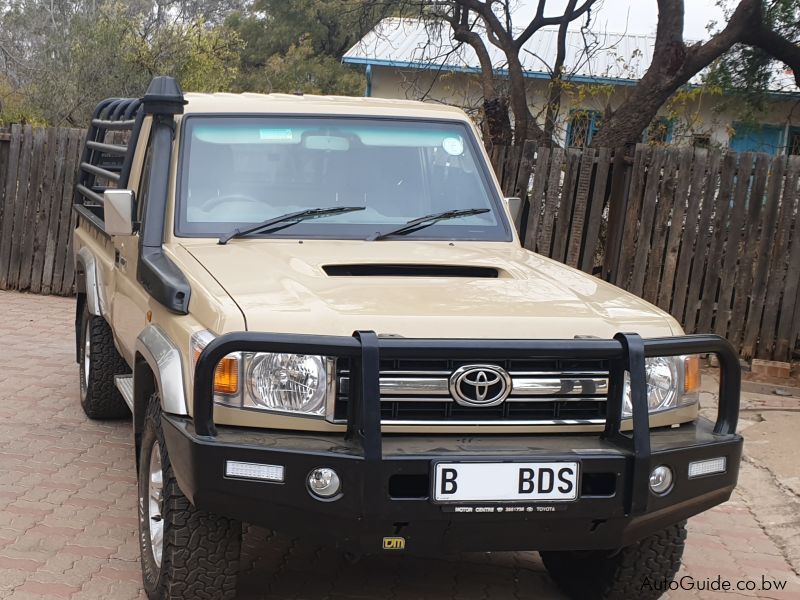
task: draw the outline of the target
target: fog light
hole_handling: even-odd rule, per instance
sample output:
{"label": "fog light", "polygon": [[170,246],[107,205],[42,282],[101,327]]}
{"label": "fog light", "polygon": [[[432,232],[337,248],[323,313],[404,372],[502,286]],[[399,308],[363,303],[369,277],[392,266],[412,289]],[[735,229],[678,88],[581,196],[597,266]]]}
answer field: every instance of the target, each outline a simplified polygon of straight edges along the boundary
{"label": "fog light", "polygon": [[726,457],[720,457],[716,458],[699,461],[689,463],[688,470],[688,476],[690,479],[712,474],[723,473],[726,471]]}
{"label": "fog light", "polygon": [[234,461],[226,461],[225,473],[226,477],[280,482],[284,482],[284,467],[279,465],[274,465]]}
{"label": "fog light", "polygon": [[340,478],[334,470],[329,468],[317,468],[310,472],[307,483],[309,491],[315,496],[320,498],[327,499],[334,497],[340,492],[341,486]]}
{"label": "fog light", "polygon": [[651,472],[649,480],[649,485],[652,492],[658,495],[662,495],[667,493],[671,489],[673,481],[673,473],[669,467],[663,465],[657,467]]}

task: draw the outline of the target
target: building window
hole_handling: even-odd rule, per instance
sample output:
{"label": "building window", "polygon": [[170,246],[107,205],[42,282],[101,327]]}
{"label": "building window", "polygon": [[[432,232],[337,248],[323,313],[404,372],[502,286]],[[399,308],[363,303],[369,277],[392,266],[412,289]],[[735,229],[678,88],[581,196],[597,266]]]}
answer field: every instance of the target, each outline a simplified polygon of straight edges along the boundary
{"label": "building window", "polygon": [[578,110],[571,113],[567,129],[567,147],[582,148],[589,146],[599,127],[600,119],[600,113],[597,111],[590,111]]}
{"label": "building window", "polygon": [[734,133],[730,140],[729,146],[731,150],[738,152],[761,152],[776,155],[782,152],[785,146],[785,126],[781,125],[765,124],[737,123],[733,123]]}
{"label": "building window", "polygon": [[794,128],[789,131],[787,150],[788,155],[800,155],[800,128]]}
{"label": "building window", "polygon": [[672,124],[671,120],[665,117],[659,117],[652,122],[645,133],[645,137],[644,142],[649,144],[660,145],[667,144],[671,141],[672,135]]}
{"label": "building window", "polygon": [[696,148],[702,148],[706,149],[710,147],[711,143],[711,138],[709,134],[696,134],[692,136],[693,142],[693,146]]}

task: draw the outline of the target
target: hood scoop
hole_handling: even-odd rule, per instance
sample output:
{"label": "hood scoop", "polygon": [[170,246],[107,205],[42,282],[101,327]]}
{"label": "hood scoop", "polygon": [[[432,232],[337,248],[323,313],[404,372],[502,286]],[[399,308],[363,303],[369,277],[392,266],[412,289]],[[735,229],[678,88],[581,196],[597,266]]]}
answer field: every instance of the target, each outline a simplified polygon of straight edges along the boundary
{"label": "hood scoop", "polygon": [[498,269],[490,267],[454,265],[408,264],[387,264],[352,264],[326,265],[322,267],[326,274],[333,277],[434,277],[475,278],[496,278],[500,277]]}

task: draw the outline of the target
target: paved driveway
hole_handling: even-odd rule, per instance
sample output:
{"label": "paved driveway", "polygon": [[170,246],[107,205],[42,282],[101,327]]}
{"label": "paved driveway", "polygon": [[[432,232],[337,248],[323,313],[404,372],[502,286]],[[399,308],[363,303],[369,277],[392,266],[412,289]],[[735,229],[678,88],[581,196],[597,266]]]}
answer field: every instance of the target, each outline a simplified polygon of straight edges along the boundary
{"label": "paved driveway", "polygon": [[[142,597],[136,537],[134,460],[128,422],[99,423],[86,420],[79,407],[72,323],[73,300],[0,292],[0,598],[128,599]],[[535,554],[513,553],[464,555],[433,560],[411,557],[374,557],[351,566],[332,550],[299,543],[253,528],[246,533],[240,590],[241,598],[329,600],[382,599],[404,600],[561,598]],[[776,598],[799,598],[800,592],[796,569],[800,569],[800,507],[795,496],[777,483],[766,469],[747,463],[743,468],[740,487],[732,501],[691,521],[684,573],[696,579],[753,580],[761,588],[763,578],[790,581],[785,592],[751,591],[743,595]],[[672,592],[669,597],[737,597],[733,595],[694,591]]]}

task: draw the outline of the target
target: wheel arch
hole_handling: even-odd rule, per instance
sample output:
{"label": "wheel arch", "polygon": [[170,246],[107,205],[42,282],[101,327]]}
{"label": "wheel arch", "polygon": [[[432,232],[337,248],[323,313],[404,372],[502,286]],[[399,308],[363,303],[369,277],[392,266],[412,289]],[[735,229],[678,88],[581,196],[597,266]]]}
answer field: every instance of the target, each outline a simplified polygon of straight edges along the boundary
{"label": "wheel arch", "polygon": [[102,316],[104,312],[96,266],[96,259],[89,248],[83,247],[75,254],[75,270],[76,290],[79,295],[83,295],[89,312],[92,316]]}
{"label": "wheel arch", "polygon": [[158,390],[158,383],[155,374],[147,360],[140,352],[136,352],[134,362],[133,374],[134,380],[134,384],[133,388],[134,392],[132,413],[135,448],[136,466],[138,471],[141,446],[141,439],[144,428],[145,417],[148,403],[152,394]]}
{"label": "wheel arch", "polygon": [[86,304],[86,294],[79,291],[76,294],[76,303],[74,324],[75,334],[75,361],[80,364],[83,336],[84,334],[82,330],[83,316]]}
{"label": "wheel arch", "polygon": [[[157,390],[160,394],[162,411],[169,414],[188,415],[182,363],[180,351],[159,326],[150,324],[141,332],[136,341],[134,379],[134,408],[143,418],[144,412],[140,411],[137,402],[143,402],[145,406],[151,394]],[[153,388],[148,387],[148,373]],[[134,414],[134,419],[137,423],[140,415]],[[138,385],[141,379],[141,390]]]}
{"label": "wheel arch", "polygon": [[170,414],[188,415],[180,351],[159,326],[150,324],[137,337],[133,372],[134,382],[133,415],[134,435],[136,446],[137,469],[138,467],[140,444],[148,403],[153,393],[159,392],[162,412]]}

